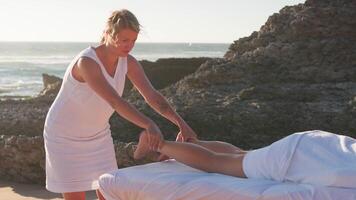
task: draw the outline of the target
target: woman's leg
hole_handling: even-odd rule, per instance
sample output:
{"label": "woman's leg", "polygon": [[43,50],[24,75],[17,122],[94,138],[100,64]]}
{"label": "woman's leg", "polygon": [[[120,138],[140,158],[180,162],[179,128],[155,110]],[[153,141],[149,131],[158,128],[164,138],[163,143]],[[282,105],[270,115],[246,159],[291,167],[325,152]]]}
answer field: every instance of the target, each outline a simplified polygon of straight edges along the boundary
{"label": "woman's leg", "polygon": [[72,192],[68,193],[63,193],[63,196],[64,200],[85,200],[85,192]]}
{"label": "woman's leg", "polygon": [[[159,152],[177,160],[189,166],[205,171],[215,173],[220,173],[233,176],[242,177],[246,177],[243,172],[242,167],[242,162],[244,154],[228,153],[217,153],[198,145],[190,143],[172,142],[163,140],[159,148]],[[135,152],[134,157],[142,157],[150,151],[149,148],[147,138],[147,134],[141,134],[137,150]]]}

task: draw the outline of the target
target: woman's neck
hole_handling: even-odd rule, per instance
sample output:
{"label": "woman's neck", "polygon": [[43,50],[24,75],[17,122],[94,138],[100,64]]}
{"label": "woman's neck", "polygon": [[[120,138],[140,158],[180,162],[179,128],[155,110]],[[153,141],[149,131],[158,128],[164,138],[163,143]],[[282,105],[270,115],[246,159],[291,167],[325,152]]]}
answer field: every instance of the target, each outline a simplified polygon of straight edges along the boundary
{"label": "woman's neck", "polygon": [[96,52],[99,58],[103,63],[105,65],[108,67],[112,68],[113,67],[116,65],[118,58],[118,57],[110,47],[104,44],[103,44],[96,48]]}

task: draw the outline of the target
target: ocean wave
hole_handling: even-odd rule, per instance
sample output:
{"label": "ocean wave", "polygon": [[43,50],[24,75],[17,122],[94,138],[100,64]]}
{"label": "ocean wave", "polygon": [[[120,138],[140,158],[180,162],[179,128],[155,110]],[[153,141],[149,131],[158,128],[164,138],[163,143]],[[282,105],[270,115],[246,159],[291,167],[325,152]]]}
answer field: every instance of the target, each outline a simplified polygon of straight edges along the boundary
{"label": "ocean wave", "polygon": [[46,64],[26,63],[0,63],[0,75],[4,73],[17,74],[24,72],[48,73],[49,72],[64,72],[67,66],[67,64]]}
{"label": "ocean wave", "polygon": [[0,63],[21,63],[40,64],[65,64],[70,63],[73,58],[73,56],[68,56],[62,55],[64,56],[58,55],[54,55],[56,56],[0,56]]}
{"label": "ocean wave", "polygon": [[8,96],[25,95],[29,95],[31,96],[35,94],[38,94],[41,89],[43,88],[43,84],[42,81],[34,80],[12,80],[12,82],[5,82],[0,83],[0,96],[4,96],[4,95]]}
{"label": "ocean wave", "polygon": [[12,91],[9,89],[5,89],[0,87],[0,94],[4,93],[8,93]]}

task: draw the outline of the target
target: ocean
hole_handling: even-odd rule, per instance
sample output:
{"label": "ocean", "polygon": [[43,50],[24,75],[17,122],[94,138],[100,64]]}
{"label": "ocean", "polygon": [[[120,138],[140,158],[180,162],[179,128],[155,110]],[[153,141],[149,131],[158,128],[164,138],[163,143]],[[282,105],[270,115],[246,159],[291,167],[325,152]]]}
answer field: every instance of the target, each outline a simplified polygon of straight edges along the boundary
{"label": "ocean", "polygon": [[[42,77],[42,73],[63,77],[66,67],[74,57],[82,50],[90,46],[96,46],[96,43],[51,42],[0,42],[0,96],[36,96],[43,88]],[[160,58],[179,58],[202,57],[222,57],[227,50],[230,44],[217,44],[195,43],[137,43],[131,53],[137,60],[144,60],[155,61]]]}

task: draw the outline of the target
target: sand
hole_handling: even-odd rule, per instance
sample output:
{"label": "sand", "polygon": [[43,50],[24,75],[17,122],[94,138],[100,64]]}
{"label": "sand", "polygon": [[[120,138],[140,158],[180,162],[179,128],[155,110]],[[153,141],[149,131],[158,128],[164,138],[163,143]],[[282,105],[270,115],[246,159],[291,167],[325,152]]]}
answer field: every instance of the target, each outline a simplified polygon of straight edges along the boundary
{"label": "sand", "polygon": [[[42,199],[49,200],[58,200],[63,198],[60,194],[52,193],[46,190],[44,186],[39,185],[27,184],[22,184],[13,182],[5,181],[0,180],[0,199],[3,200],[38,200]],[[92,192],[87,192],[87,200],[95,200],[97,199],[94,191],[90,191]]]}

